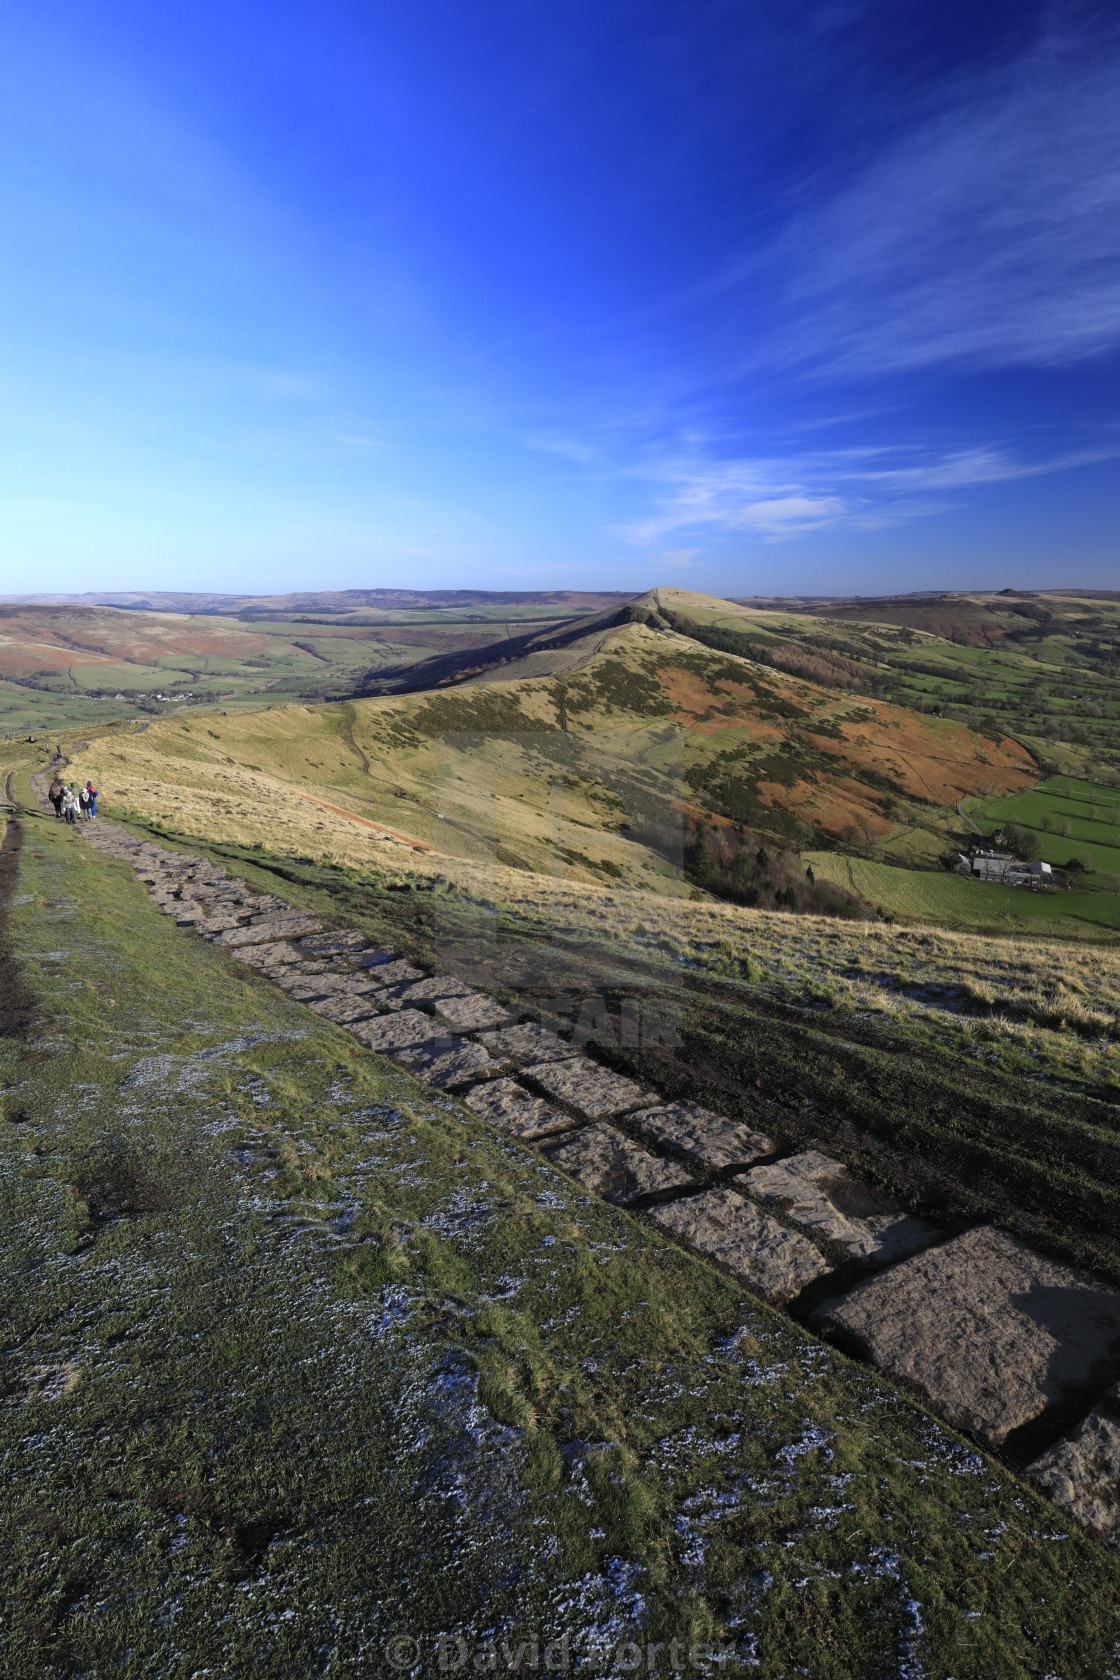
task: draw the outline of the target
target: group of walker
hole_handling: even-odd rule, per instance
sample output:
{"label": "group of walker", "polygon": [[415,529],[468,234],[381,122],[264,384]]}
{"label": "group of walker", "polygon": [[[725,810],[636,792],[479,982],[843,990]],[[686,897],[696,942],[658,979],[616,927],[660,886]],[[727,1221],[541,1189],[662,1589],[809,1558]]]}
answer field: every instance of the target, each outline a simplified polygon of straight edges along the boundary
{"label": "group of walker", "polygon": [[48,789],[48,797],[55,810],[56,817],[70,823],[92,819],[96,816],[96,803],[97,791],[90,782],[76,792],[56,777]]}

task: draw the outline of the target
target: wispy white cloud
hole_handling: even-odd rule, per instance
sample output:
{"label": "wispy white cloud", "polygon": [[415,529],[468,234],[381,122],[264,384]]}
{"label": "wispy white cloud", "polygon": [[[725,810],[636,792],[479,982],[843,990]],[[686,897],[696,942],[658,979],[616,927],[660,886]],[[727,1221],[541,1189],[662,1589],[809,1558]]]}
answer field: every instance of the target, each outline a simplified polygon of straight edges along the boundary
{"label": "wispy white cloud", "polygon": [[662,492],[655,513],[617,528],[617,534],[638,545],[650,545],[678,532],[725,536],[748,532],[768,541],[787,539],[827,527],[872,529],[935,513],[947,507],[945,492],[1039,476],[1120,456],[1120,440],[1110,439],[1098,445],[1030,461],[1018,459],[1003,447],[988,445],[937,455],[902,449],[870,448],[816,453],[785,459],[754,458],[727,461],[677,460],[648,467],[642,475],[660,481]]}
{"label": "wispy white cloud", "polygon": [[764,335],[734,328],[750,347],[733,362],[738,371],[776,365],[862,379],[933,366],[1062,366],[1120,348],[1120,38],[1113,36],[1090,44],[1052,37],[998,72],[950,83],[935,113],[925,114],[840,185],[819,178],[803,187],[803,204],[776,238],[711,280],[692,300],[708,308],[719,292],[736,299],[749,322],[775,307]]}
{"label": "wispy white cloud", "polygon": [[938,114],[921,121],[842,187],[793,219],[765,258],[722,278],[723,288],[752,290],[766,270],[779,284],[784,325],[756,354],[852,377],[889,374],[937,364],[1053,366],[1072,363],[1120,347],[1120,60],[1113,42],[1088,58],[1051,40],[993,79],[956,84]]}

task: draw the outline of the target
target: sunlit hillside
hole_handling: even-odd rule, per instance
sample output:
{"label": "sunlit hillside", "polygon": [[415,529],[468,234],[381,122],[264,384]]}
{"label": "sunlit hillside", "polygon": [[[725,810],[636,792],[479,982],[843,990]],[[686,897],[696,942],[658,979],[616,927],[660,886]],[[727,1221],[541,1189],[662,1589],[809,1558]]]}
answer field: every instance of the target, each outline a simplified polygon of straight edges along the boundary
{"label": "sunlit hillside", "polygon": [[741,822],[796,843],[887,835],[901,822],[941,824],[963,796],[1014,792],[1036,780],[1034,761],[1015,741],[979,736],[959,722],[917,716],[887,703],[839,691],[699,645],[671,631],[635,622],[594,634],[592,651],[561,675],[475,684],[446,693],[394,696],[321,707],[279,707],[239,717],[185,716],[156,721],[140,736],[116,736],[97,750],[97,766],[110,798],[147,814],[166,815],[244,788],[249,802],[277,803],[280,787],[315,795],[426,844],[483,858],[500,844],[516,866],[543,867],[560,844],[570,868],[590,879],[607,865],[664,876],[656,861],[641,857],[624,831],[669,815]]}
{"label": "sunlit hillside", "polygon": [[[607,785],[618,772],[618,785],[633,798],[635,790],[666,785],[665,767],[657,768],[658,734],[629,735],[615,713],[613,739],[622,748],[645,750],[646,764],[611,758],[600,745],[592,764],[577,733],[548,727],[547,694],[506,694],[498,684],[440,698],[441,710],[425,717],[416,701],[369,702],[355,707],[287,707],[227,717],[163,720],[137,733],[96,736],[72,763],[76,777],[94,776],[102,791],[102,807],[222,847],[314,861],[389,887],[450,891],[464,901],[493,908],[518,934],[617,947],[636,959],[752,982],[774,997],[891,1029],[1025,1070],[1048,1066],[1095,1086],[1120,1081],[1120,1018],[1116,1015],[1117,957],[1096,945],[1054,944],[1045,924],[1006,925],[1009,938],[919,925],[957,919],[936,894],[969,884],[944,873],[888,871],[857,861],[850,887],[873,898],[877,882],[862,874],[893,873],[909,884],[901,925],[787,914],[719,902],[689,884],[670,862],[621,832],[626,805]],[[419,735],[418,723],[510,722],[513,707],[540,732],[437,742]],[[845,883],[842,854],[812,854],[816,869]],[[471,704],[469,715],[453,714],[441,702]]]}
{"label": "sunlit hillside", "polygon": [[736,647],[788,671],[895,702],[924,714],[954,718],[991,733],[1011,733],[1051,769],[1107,781],[1120,775],[1120,600],[1106,596],[1006,590],[1002,593],[778,604],[726,601],[673,589],[659,589],[642,598],[683,628],[717,645]]}

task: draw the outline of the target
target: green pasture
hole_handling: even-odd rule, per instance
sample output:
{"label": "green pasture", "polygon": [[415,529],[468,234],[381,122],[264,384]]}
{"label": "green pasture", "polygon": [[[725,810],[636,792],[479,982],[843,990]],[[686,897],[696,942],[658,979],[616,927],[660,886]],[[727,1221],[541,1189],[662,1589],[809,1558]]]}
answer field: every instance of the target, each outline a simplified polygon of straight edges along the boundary
{"label": "green pasture", "polygon": [[[1027,791],[1010,796],[971,800],[966,805],[967,814],[988,834],[1011,821],[1038,834],[1045,859],[1057,866],[1063,866],[1074,856],[1092,861],[1097,877],[1120,876],[1120,789],[1066,775],[1052,776]],[[1097,879],[1094,885],[1106,886],[1112,883]]]}
{"label": "green pasture", "polygon": [[[0,679],[0,734],[68,727],[111,718],[116,692],[128,697],[115,710],[128,709],[133,696],[153,696],[158,692],[190,691],[203,703],[265,699],[271,703],[320,698],[323,693],[347,690],[364,671],[423,659],[441,651],[441,639],[451,633],[477,633],[491,627],[496,641],[525,629],[573,615],[565,609],[503,608],[466,614],[441,610],[406,617],[411,631],[431,627],[433,642],[391,642],[365,638],[329,624],[269,621],[234,626],[258,634],[264,645],[253,654],[166,651],[135,662],[123,660],[44,671],[42,688]],[[234,620],[214,620],[214,627],[230,627]],[[385,620],[386,626],[401,622],[397,617]]]}
{"label": "green pasture", "polygon": [[903,920],[935,922],[946,926],[976,930],[998,928],[1026,933],[1067,937],[1099,937],[1103,931],[1120,930],[1120,893],[1083,890],[1037,892],[973,880],[946,871],[914,870],[831,852],[805,852],[802,860],[812,867],[815,876],[859,895],[881,912]]}
{"label": "green pasture", "polygon": [[126,703],[97,700],[83,693],[60,693],[24,687],[18,684],[0,680],[0,735],[42,732],[57,728],[66,729],[79,725],[97,722],[103,723],[129,709]]}

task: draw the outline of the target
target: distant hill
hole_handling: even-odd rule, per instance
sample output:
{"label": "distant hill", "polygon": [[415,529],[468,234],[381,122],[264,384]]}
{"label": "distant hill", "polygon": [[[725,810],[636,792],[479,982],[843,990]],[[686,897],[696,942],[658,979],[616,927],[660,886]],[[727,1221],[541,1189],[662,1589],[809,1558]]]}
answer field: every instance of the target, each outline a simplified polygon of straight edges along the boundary
{"label": "distant hill", "polygon": [[[156,713],[174,704],[339,698],[364,688],[372,673],[485,649],[501,649],[507,640],[560,625],[588,623],[602,608],[603,596],[523,595],[519,601],[464,590],[470,605],[404,606],[337,611],[338,596],[303,597],[337,604],[335,610],[221,612],[214,597],[154,596],[134,605],[14,601],[0,604],[0,731],[66,728],[126,714],[132,708]],[[428,600],[405,592],[350,592],[400,602]],[[608,617],[623,598],[607,597]],[[190,600],[202,603],[202,610],[184,610]],[[242,606],[245,598],[224,598]]]}
{"label": "distant hill", "polygon": [[522,591],[355,589],[343,591],[308,591],[260,596],[256,595],[160,591],[88,592],[77,594],[0,595],[0,602],[21,605],[106,607],[126,610],[168,612],[177,614],[270,617],[312,614],[344,618],[365,614],[443,608],[494,608],[522,606],[544,609],[564,608],[569,612],[596,612],[632,598],[632,592]]}
{"label": "distant hill", "polygon": [[1060,591],[917,595],[785,605],[736,602],[662,588],[632,604],[651,603],[681,630],[710,645],[744,654],[786,671],[887,700],[924,715],[958,719],[984,731],[1010,734],[1050,769],[1108,782],[1120,777],[1120,601],[1101,591],[1083,595]]}

